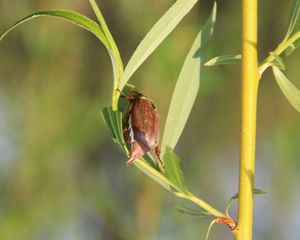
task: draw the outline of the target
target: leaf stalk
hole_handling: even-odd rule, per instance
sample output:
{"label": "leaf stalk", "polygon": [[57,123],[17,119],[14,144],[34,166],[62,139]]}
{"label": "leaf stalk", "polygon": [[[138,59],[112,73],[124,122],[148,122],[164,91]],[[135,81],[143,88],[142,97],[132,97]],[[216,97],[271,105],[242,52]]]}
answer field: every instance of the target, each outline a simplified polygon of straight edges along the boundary
{"label": "leaf stalk", "polygon": [[275,60],[276,56],[278,56],[283,53],[286,49],[299,39],[300,39],[300,31],[299,31],[294,34],[288,39],[279,44],[275,50],[265,59],[259,67],[259,76],[261,76],[266,69],[270,66],[271,66],[271,63]]}

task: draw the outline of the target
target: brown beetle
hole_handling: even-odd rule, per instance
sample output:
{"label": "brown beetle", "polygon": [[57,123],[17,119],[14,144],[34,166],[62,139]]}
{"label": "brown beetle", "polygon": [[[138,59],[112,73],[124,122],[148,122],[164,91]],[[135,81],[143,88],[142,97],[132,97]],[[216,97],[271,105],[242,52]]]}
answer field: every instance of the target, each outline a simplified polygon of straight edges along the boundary
{"label": "brown beetle", "polygon": [[127,115],[125,119],[125,139],[129,139],[130,157],[126,164],[127,166],[142,156],[149,151],[154,149],[157,156],[160,164],[163,169],[163,164],[159,156],[160,152],[158,145],[159,141],[160,129],[159,130],[160,121],[158,112],[156,107],[153,102],[142,94],[134,91],[134,96],[127,96],[124,94],[121,95],[129,101],[130,105]]}

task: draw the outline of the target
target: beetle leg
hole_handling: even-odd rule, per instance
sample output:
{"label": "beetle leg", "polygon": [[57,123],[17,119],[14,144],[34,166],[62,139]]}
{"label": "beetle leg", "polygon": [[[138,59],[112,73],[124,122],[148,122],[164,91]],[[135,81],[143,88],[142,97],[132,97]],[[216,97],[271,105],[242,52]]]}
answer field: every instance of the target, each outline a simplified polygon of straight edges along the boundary
{"label": "beetle leg", "polygon": [[126,127],[124,127],[122,131],[123,131],[123,135],[124,134],[128,132],[128,128]]}
{"label": "beetle leg", "polygon": [[132,157],[126,162],[126,166],[128,166],[133,163],[136,159],[133,157]]}
{"label": "beetle leg", "polygon": [[124,94],[122,91],[120,96],[126,98],[129,102],[134,100],[137,98],[135,97],[126,95],[125,92]]}
{"label": "beetle leg", "polygon": [[158,162],[161,168],[162,172],[165,172],[165,167],[163,162],[161,158],[160,157],[160,150],[158,146],[156,146],[155,149],[155,153],[158,159]]}
{"label": "beetle leg", "polygon": [[123,93],[121,93],[121,97],[122,97],[126,98],[129,102],[135,100],[136,98],[132,96],[129,96]]}
{"label": "beetle leg", "polygon": [[125,140],[123,144],[121,145],[126,146],[129,144],[129,140]]}

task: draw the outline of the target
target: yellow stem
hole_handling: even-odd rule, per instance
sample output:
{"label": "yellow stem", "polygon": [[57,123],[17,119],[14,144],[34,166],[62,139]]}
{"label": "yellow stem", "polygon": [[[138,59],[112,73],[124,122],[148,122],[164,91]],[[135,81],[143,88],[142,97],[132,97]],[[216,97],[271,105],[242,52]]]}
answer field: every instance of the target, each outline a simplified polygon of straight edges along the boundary
{"label": "yellow stem", "polygon": [[241,134],[241,146],[239,188],[238,217],[238,222],[236,231],[234,235],[237,240],[252,240],[253,208],[254,171],[255,167],[255,149],[256,127],[256,115],[257,97],[258,83],[257,44],[257,0],[242,0],[243,7],[242,12],[243,21],[242,52],[242,111]]}

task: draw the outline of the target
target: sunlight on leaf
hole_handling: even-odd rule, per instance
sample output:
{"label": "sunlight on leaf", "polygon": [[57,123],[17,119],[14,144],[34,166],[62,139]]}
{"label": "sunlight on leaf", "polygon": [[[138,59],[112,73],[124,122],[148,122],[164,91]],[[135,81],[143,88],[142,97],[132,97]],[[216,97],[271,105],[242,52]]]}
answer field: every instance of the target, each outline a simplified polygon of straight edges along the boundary
{"label": "sunlight on leaf", "polygon": [[176,84],[174,92],[172,97],[163,135],[161,148],[163,154],[167,145],[173,149],[177,143],[182,132],[186,124],[188,118],[191,111],[197,95],[199,87],[202,74],[201,70],[203,65],[209,40],[212,34],[214,26],[216,19],[216,2],[211,15],[196,38],[186,58]]}
{"label": "sunlight on leaf", "polygon": [[216,57],[213,58],[206,62],[204,65],[208,67],[212,66],[228,64],[240,64],[241,62],[242,57],[239,53],[239,55],[224,55]]}
{"label": "sunlight on leaf", "polygon": [[125,85],[132,75],[138,68],[149,56],[160,44],[170,33],[178,24],[182,19],[191,9],[195,4],[198,0],[177,0],[171,7],[158,21],[147,34],[143,40],[142,40],[130,59],[125,69],[119,88],[121,91]]}
{"label": "sunlight on leaf", "polygon": [[276,80],[281,90],[286,97],[294,108],[299,112],[300,112],[300,90],[293,85],[285,76],[280,69],[276,67],[272,67],[273,72]]}

